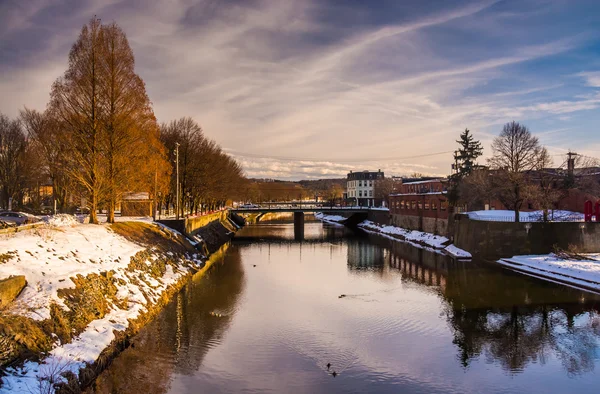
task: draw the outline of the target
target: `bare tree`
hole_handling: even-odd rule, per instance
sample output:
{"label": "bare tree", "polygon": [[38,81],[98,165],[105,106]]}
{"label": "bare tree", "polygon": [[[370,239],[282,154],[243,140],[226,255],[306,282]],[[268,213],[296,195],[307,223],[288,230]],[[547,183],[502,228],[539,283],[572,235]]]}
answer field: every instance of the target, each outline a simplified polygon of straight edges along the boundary
{"label": "bare tree", "polygon": [[103,40],[103,30],[99,19],[94,17],[82,29],[78,39],[71,49],[69,56],[69,64],[64,76],[56,80],[52,87],[50,107],[61,123],[62,137],[67,145],[69,162],[67,167],[70,175],[78,184],[86,190],[90,212],[90,223],[98,223],[97,210],[106,190],[105,173],[102,163],[102,141],[104,137],[102,123],[104,109],[100,98],[103,68],[102,62]]}
{"label": "bare tree", "polygon": [[23,160],[26,149],[26,138],[19,121],[10,119],[6,116],[0,113],[0,206],[7,207],[10,199],[17,198],[22,190],[24,168],[23,167],[24,162]]}
{"label": "bare tree", "polygon": [[458,189],[461,203],[466,204],[468,210],[477,210],[484,209],[486,204],[495,198],[493,191],[490,170],[483,168],[480,169],[473,169],[470,174],[464,177],[458,185]]}
{"label": "bare tree", "polygon": [[490,165],[497,171],[494,183],[500,199],[506,206],[514,210],[516,222],[519,222],[519,212],[527,195],[527,185],[525,172],[533,170],[538,165],[541,148],[538,139],[532,135],[528,128],[514,121],[504,125],[503,129],[499,136],[494,139],[492,146],[493,155],[489,160]]}
{"label": "bare tree", "polygon": [[389,195],[393,192],[394,188],[394,182],[392,178],[384,178],[375,180],[374,185],[374,196],[376,199],[380,199],[386,203],[386,206],[389,206]]}
{"label": "bare tree", "polygon": [[[177,143],[179,146],[179,185],[180,191],[179,212],[182,216],[186,209],[190,212],[196,212],[206,210],[212,210],[224,206],[227,200],[233,196],[244,195],[243,190],[247,188],[242,169],[234,159],[223,152],[215,142],[205,137],[201,128],[192,118],[183,118],[166,124],[162,124],[160,137],[164,144],[170,152],[174,152]],[[175,170],[173,171],[171,193],[167,201],[173,201],[176,190]]]}
{"label": "bare tree", "polygon": [[67,195],[69,188],[70,180],[66,172],[66,146],[64,141],[60,135],[59,124],[49,111],[41,112],[25,108],[20,115],[21,121],[27,131],[30,148],[34,150],[39,157],[40,165],[37,170],[51,181],[52,185],[53,200],[56,201],[60,211],[64,211],[67,204]]}
{"label": "bare tree", "polygon": [[548,211],[553,208],[555,204],[559,201],[563,194],[559,187],[560,176],[554,169],[550,168],[553,164],[553,161],[546,148],[541,148],[538,157],[538,161],[535,167],[535,172],[531,175],[536,178],[532,190],[532,199],[539,205],[543,212],[543,221],[547,222],[549,218],[548,215]]}

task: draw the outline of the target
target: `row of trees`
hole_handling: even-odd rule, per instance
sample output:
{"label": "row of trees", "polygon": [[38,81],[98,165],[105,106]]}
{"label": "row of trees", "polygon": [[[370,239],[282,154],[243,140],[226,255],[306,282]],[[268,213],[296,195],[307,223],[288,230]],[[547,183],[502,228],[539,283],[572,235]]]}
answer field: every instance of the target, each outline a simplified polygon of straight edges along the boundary
{"label": "row of trees", "polygon": [[63,212],[76,197],[83,197],[90,212],[90,223],[98,223],[97,210],[102,207],[108,211],[107,222],[113,222],[117,203],[128,193],[146,192],[157,201],[174,205],[177,193],[175,164],[173,153],[179,144],[180,162],[180,205],[182,215],[184,207],[191,211],[221,205],[237,188],[243,178],[241,167],[220,149],[218,145],[204,136],[199,125],[188,117],[158,126],[143,80],[135,73],[133,52],[122,29],[114,23],[103,25],[99,19],[93,18],[82,30],[69,55],[68,69],[52,85],[49,104],[44,112],[24,108],[18,119],[12,120],[0,114],[0,205],[7,206],[9,197],[22,203],[25,193],[31,192],[33,184],[48,182],[52,184],[53,199]]}
{"label": "row of trees", "polygon": [[[526,126],[514,121],[504,125],[502,132],[491,142],[492,154],[486,167],[476,165],[476,160],[484,153],[481,143],[473,138],[468,129],[463,132],[457,142],[461,148],[455,153],[456,172],[451,177],[451,187],[449,193],[450,202],[454,205],[462,203],[472,207],[482,207],[486,201],[498,200],[506,207],[514,211],[515,221],[519,222],[519,213],[526,202],[531,203],[543,211],[543,220],[548,221],[548,213],[565,194],[569,188],[578,188],[585,192],[600,194],[600,186],[597,181],[589,182],[589,177],[575,178],[572,171],[565,173],[552,168],[554,163],[547,149],[541,145],[537,137],[533,136]],[[571,165],[580,167],[598,165],[579,156]]]}
{"label": "row of trees", "polygon": [[[213,210],[225,205],[227,200],[233,198],[237,199],[244,194],[247,185],[241,166],[221,149],[215,142],[205,137],[201,128],[193,119],[187,117],[160,125],[160,138],[165,147],[171,152],[171,162],[176,162],[178,157],[178,163],[180,194],[179,214],[183,216],[184,210],[195,213],[207,210]],[[175,205],[176,193],[171,192],[164,196],[158,198],[167,205]],[[177,167],[172,173],[169,190],[176,191]]]}

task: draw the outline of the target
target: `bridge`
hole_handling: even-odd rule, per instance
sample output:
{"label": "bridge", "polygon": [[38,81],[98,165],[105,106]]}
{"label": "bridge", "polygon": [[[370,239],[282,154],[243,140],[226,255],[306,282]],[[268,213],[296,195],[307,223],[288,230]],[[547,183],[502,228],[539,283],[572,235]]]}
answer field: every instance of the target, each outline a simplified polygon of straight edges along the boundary
{"label": "bridge", "polygon": [[259,203],[261,205],[241,206],[231,209],[232,212],[239,214],[248,214],[257,213],[261,214],[272,213],[293,213],[294,219],[294,230],[296,239],[303,239],[304,233],[304,214],[317,212],[333,214],[345,214],[350,216],[361,213],[364,214],[364,219],[369,211],[373,209],[372,207],[350,206],[327,206],[327,203],[310,201],[312,202],[277,202]]}
{"label": "bridge", "polygon": [[348,213],[367,212],[372,208],[356,206],[344,207],[336,207],[312,205],[303,205],[305,206],[287,204],[287,206],[279,205],[280,206],[275,205],[263,206],[261,203],[261,206],[253,207],[244,207],[232,208],[231,211],[238,214],[253,213],[271,213],[280,212],[303,213],[309,212],[310,213],[318,212],[339,213]]}

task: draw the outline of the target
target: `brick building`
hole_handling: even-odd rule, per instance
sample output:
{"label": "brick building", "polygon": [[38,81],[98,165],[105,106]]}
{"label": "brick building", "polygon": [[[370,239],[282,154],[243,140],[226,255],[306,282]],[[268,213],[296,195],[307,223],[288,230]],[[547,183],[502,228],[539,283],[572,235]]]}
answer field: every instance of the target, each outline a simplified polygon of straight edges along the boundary
{"label": "brick building", "polygon": [[447,194],[448,180],[441,178],[420,178],[402,182],[399,188],[401,192],[390,194],[390,214],[392,224],[404,228],[428,232],[436,234],[446,234],[448,223],[448,203]]}

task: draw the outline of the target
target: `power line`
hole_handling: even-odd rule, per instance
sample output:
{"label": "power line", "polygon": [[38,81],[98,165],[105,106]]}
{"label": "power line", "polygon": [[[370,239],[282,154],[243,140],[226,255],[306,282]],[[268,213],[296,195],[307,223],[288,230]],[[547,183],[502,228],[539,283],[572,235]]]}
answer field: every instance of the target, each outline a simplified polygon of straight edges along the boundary
{"label": "power line", "polygon": [[327,162],[350,163],[359,163],[403,160],[421,158],[449,154],[453,153],[453,151],[448,151],[417,155],[398,157],[383,157],[359,159],[331,159],[305,158],[289,156],[263,155],[250,153],[246,153],[232,150],[223,150],[228,154],[235,156],[254,158],[259,158],[289,161],[306,161]]}

